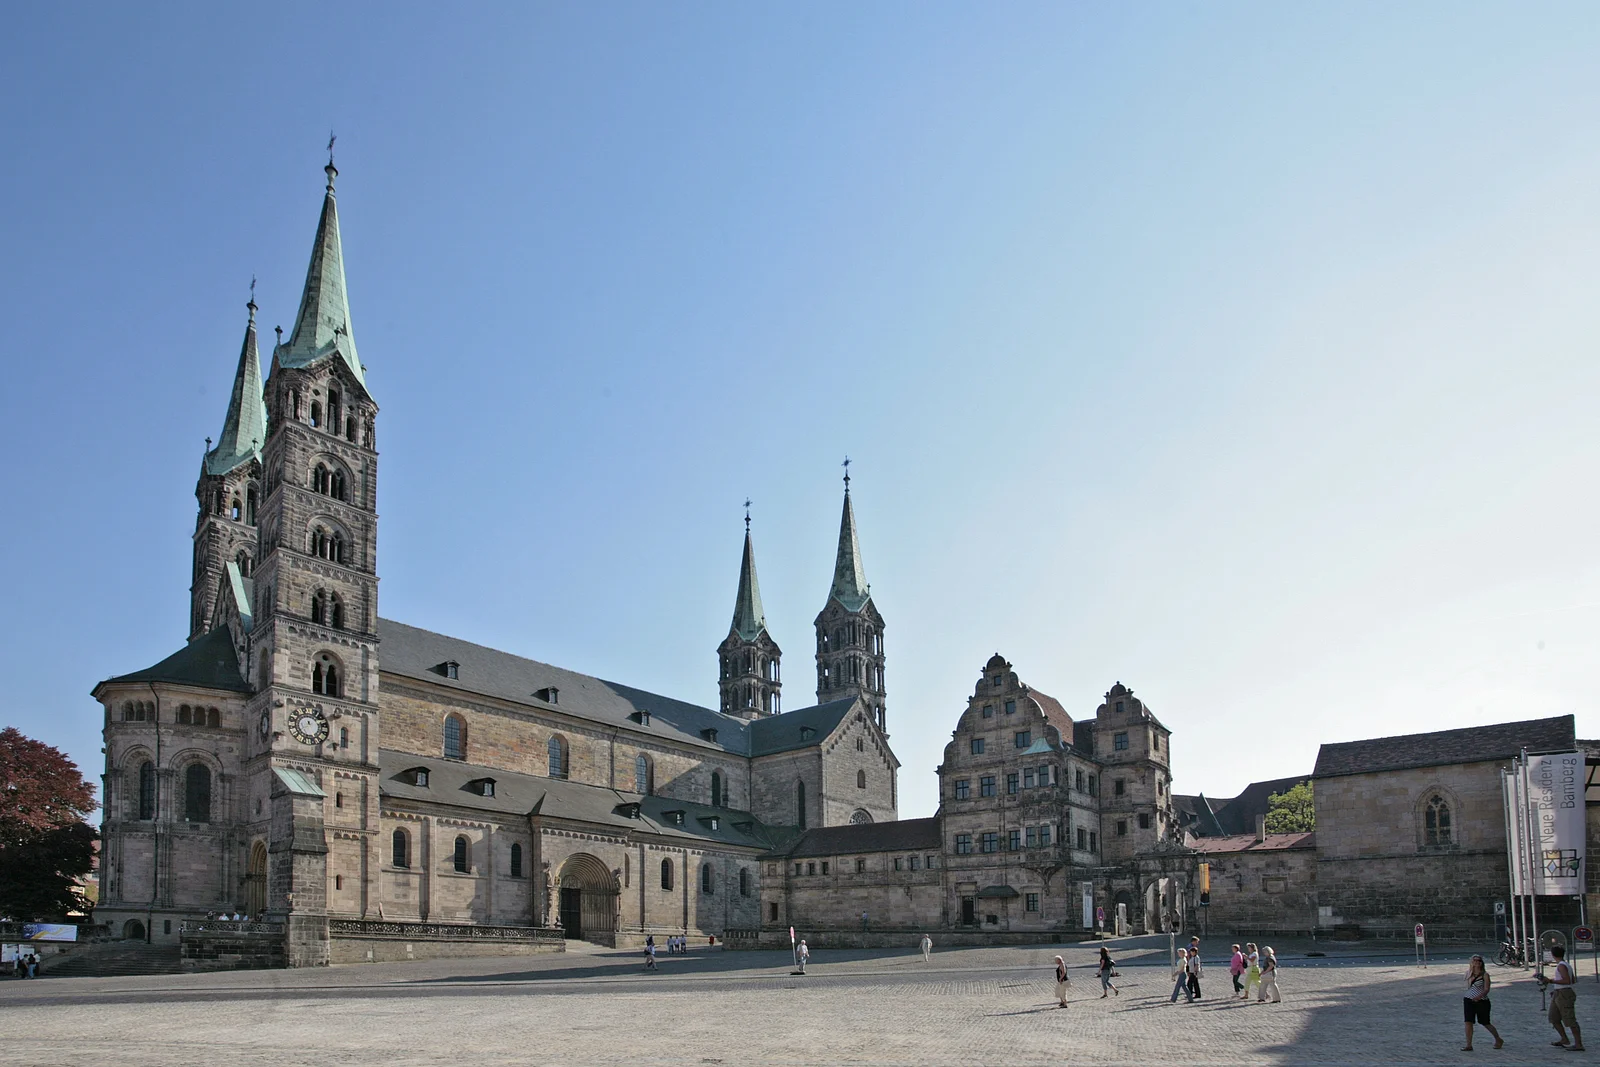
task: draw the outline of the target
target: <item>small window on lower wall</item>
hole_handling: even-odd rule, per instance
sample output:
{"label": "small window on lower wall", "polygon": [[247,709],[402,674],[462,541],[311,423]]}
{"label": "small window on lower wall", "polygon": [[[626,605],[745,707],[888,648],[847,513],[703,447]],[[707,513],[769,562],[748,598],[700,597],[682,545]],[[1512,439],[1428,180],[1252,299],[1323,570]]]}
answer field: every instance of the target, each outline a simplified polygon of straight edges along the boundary
{"label": "small window on lower wall", "polygon": [[509,872],[511,877],[516,878],[522,877],[523,859],[522,848],[519,843],[512,843],[510,850],[510,857]]}
{"label": "small window on lower wall", "polygon": [[821,868],[821,873],[825,875],[829,874],[829,861],[822,861]]}
{"label": "small window on lower wall", "polygon": [[342,890],[342,875],[336,875],[335,882],[335,890]]}
{"label": "small window on lower wall", "polygon": [[779,915],[779,905],[775,902],[769,903],[769,921],[775,922],[778,921]]}
{"label": "small window on lower wall", "polygon": [[864,873],[866,869],[866,860],[863,858],[856,858],[855,865],[856,873]]}
{"label": "small window on lower wall", "polygon": [[1037,913],[1040,909],[1040,895],[1037,893],[1028,893],[1025,897],[1026,911]]}

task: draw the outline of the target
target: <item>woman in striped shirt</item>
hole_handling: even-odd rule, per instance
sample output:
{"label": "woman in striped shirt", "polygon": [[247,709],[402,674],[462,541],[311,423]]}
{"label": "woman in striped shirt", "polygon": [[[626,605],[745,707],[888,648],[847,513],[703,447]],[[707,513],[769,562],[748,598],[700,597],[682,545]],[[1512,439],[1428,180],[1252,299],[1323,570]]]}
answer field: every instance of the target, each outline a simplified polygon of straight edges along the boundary
{"label": "woman in striped shirt", "polygon": [[1495,1039],[1494,1049],[1503,1047],[1503,1040],[1490,1020],[1491,1004],[1489,996],[1490,980],[1485,968],[1485,963],[1482,955],[1475,955],[1470,959],[1467,977],[1467,987],[1464,999],[1465,1042],[1462,1051],[1472,1051],[1474,1022],[1483,1026]]}

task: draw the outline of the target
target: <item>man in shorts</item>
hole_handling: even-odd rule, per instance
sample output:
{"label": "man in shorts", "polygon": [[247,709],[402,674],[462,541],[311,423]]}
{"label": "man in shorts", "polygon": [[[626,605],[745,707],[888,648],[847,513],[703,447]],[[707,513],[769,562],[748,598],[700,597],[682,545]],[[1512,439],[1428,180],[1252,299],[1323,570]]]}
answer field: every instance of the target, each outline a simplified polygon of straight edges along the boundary
{"label": "man in shorts", "polygon": [[[1575,1017],[1576,981],[1575,971],[1564,959],[1564,946],[1554,945],[1549,950],[1555,962],[1553,975],[1544,982],[1555,987],[1551,999],[1547,1018],[1560,1037],[1551,1045],[1565,1048],[1571,1051],[1584,1051],[1580,1029]],[[1570,1043],[1567,1032],[1569,1027],[1572,1033]]]}

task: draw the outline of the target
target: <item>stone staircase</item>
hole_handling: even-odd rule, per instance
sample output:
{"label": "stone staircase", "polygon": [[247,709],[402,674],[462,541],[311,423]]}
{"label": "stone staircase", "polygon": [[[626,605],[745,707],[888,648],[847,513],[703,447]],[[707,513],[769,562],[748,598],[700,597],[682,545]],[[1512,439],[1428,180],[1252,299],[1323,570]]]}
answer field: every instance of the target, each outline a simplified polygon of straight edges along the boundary
{"label": "stone staircase", "polygon": [[180,947],[176,944],[164,945],[130,941],[120,941],[101,944],[85,945],[50,962],[48,968],[41,967],[41,977],[106,977],[140,975],[181,974]]}

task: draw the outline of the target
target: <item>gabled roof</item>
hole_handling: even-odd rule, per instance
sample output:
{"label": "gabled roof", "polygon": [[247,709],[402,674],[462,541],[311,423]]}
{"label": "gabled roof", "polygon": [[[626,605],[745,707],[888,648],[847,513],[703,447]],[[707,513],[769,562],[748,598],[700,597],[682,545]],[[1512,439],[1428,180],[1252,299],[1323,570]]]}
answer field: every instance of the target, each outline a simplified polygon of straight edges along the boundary
{"label": "gabled roof", "polygon": [[748,526],[745,535],[741,568],[731,629],[743,640],[754,641],[766,627],[764,612],[754,560],[752,539]]}
{"label": "gabled roof", "polygon": [[865,578],[852,502],[847,483],[843,504],[835,570],[830,590],[830,598],[838,600],[849,612],[860,612],[870,598],[870,588]]}
{"label": "gabled roof", "polygon": [[[677,838],[766,850],[785,844],[791,837],[781,828],[769,828],[749,812],[706,805],[667,796],[641,794],[456,761],[391,750],[380,751],[380,795],[387,798],[448,805],[506,815],[556,819]],[[419,768],[429,770],[428,786],[413,785],[406,772]],[[471,784],[488,778],[495,782],[494,796],[485,796]],[[677,825],[666,813],[684,812],[683,825]],[[639,818],[629,816],[631,805],[638,805]]]}
{"label": "gabled roof", "polygon": [[748,756],[761,756],[819,745],[834,732],[858,702],[858,698],[850,697],[778,715],[760,717],[750,722]]}
{"label": "gabled roof", "polygon": [[844,825],[818,828],[806,831],[783,855],[789,858],[883,852],[922,852],[939,850],[942,842],[939,817],[935,816],[920,819]]}
{"label": "gabled roof", "polygon": [[1060,734],[1062,742],[1067,745],[1073,745],[1075,740],[1075,724],[1063,706],[1057,699],[1037,690],[1029,689],[1025,697],[1037,706],[1048,724],[1054,727]]}
{"label": "gabled roof", "polygon": [[364,375],[352,336],[334,187],[337,172],[331,163],[324,169],[328,176],[325,195],[296,322],[288,342],[275,348],[274,358],[280,367],[291,368],[307,367],[334,353],[341,358],[359,383],[365,388]]}
{"label": "gabled roof", "polygon": [[100,684],[159,682],[238,692],[249,692],[250,688],[240,674],[236,650],[227,627],[223,625],[215,628],[165,659],[146,669],[108,679]]}
{"label": "gabled roof", "polygon": [[[594,677],[390,620],[378,620],[382,671],[446,688],[490,696],[539,709],[548,709],[627,731],[744,756],[764,754],[821,743],[843,719],[855,701],[843,700],[748,721],[680,700]],[[449,660],[458,663],[456,678],[447,678],[436,668]],[[801,742],[798,727],[813,726],[817,736]],[[552,687],[558,690],[555,703],[534,694]],[[635,718],[641,710],[650,712],[650,725],[645,726]],[[704,735],[707,730],[715,730],[715,741]],[[752,752],[752,735],[759,738]]]}
{"label": "gabled roof", "polygon": [[1251,783],[1236,797],[1226,802],[1209,802],[1215,817],[1216,826],[1221,836],[1254,833],[1256,817],[1268,814],[1268,802],[1271,795],[1284,793],[1309,779],[1309,774],[1269,781]]}
{"label": "gabled roof", "polygon": [[1524,747],[1531,753],[1575,751],[1575,717],[1570,714],[1564,716],[1321,745],[1312,778],[1320,778],[1391,770],[1492,761],[1512,758]]}
{"label": "gabled roof", "polygon": [[253,300],[247,305],[249,318],[222,431],[215,446],[205,453],[203,464],[204,474],[223,475],[247,462],[260,459],[260,450],[266,438],[267,420],[255,323],[256,306]]}

